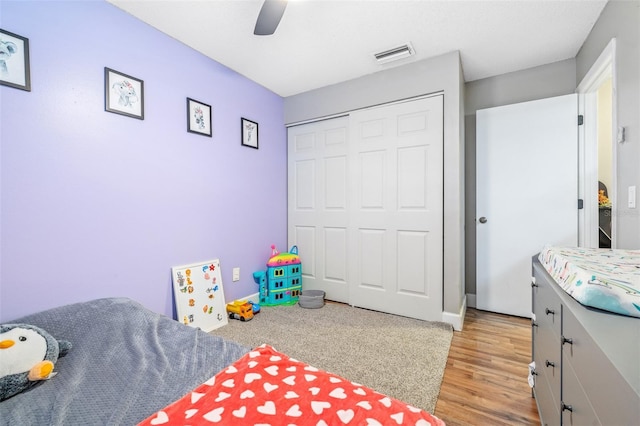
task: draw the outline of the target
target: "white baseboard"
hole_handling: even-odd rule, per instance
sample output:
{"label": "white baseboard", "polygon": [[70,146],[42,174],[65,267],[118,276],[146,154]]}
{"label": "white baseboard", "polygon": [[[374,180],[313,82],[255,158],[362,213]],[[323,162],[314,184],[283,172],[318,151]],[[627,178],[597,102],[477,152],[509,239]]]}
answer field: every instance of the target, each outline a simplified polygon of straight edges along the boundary
{"label": "white baseboard", "polygon": [[476,308],[476,294],[466,294],[467,300],[467,306],[470,308]]}
{"label": "white baseboard", "polygon": [[459,314],[448,313],[450,312],[443,312],[442,321],[448,323],[452,325],[455,331],[462,331],[467,307],[467,296],[465,295]]}
{"label": "white baseboard", "polygon": [[[257,292],[252,294],[251,294],[242,298],[236,299],[237,300],[244,300],[251,301],[255,303],[259,303],[259,293]],[[231,301],[227,301],[227,303],[233,302]]]}

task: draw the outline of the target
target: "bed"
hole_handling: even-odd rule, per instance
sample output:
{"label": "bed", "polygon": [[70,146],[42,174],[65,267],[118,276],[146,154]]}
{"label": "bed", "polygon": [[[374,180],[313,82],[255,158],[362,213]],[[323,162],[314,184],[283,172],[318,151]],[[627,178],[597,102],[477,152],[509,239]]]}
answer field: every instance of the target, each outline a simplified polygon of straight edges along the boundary
{"label": "bed", "polygon": [[589,248],[559,247],[548,246],[543,249],[539,255],[539,259],[544,268],[566,293],[582,304],[586,306],[633,317],[640,317],[640,250],[602,249]]}
{"label": "bed", "polygon": [[150,311],[138,303],[127,298],[108,298],[63,306],[15,320],[10,322],[31,324],[43,328],[56,338],[70,341],[73,346],[66,356],[59,358],[55,366],[57,375],[24,392],[0,402],[0,425],[69,425],[244,424],[386,424],[445,425],[442,421],[430,414],[358,384],[293,359],[271,347],[248,348],[236,343],[181,324],[167,317]]}

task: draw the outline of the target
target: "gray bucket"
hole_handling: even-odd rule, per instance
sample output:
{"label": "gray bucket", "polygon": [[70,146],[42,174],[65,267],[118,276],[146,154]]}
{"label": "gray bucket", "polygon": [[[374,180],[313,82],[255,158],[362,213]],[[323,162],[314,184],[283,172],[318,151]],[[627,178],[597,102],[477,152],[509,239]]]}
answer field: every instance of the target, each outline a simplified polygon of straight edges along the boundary
{"label": "gray bucket", "polygon": [[324,302],[325,292],[321,290],[303,290],[299,296],[299,305],[303,308],[308,308],[313,309],[320,308],[324,306]]}

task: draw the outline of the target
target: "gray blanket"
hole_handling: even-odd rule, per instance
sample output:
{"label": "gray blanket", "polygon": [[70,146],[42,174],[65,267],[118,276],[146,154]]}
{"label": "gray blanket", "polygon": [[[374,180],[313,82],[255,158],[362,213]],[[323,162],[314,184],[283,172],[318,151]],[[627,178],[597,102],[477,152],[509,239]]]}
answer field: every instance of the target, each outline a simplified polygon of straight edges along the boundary
{"label": "gray blanket", "polygon": [[132,300],[121,298],[110,298],[63,306],[15,320],[10,322],[32,324],[43,328],[56,338],[70,341],[73,347],[65,357],[59,359],[54,370],[58,372],[55,377],[0,403],[0,425],[134,425],[176,400],[248,352],[249,348],[183,325],[165,316],[152,312]]}

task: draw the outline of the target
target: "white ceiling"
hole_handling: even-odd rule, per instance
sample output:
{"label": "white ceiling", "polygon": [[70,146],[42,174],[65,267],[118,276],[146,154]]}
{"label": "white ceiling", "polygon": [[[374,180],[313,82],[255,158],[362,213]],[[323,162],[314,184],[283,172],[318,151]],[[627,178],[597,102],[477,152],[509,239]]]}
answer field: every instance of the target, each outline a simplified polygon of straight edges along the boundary
{"label": "white ceiling", "polygon": [[[263,0],[106,0],[163,32],[284,97],[355,78],[388,68],[458,50],[461,56],[465,80],[471,81],[575,57],[605,5],[607,0],[342,0],[290,0],[277,30],[273,36],[254,36],[253,31]],[[416,51],[415,56],[384,65],[375,63],[373,54],[410,41]]]}

